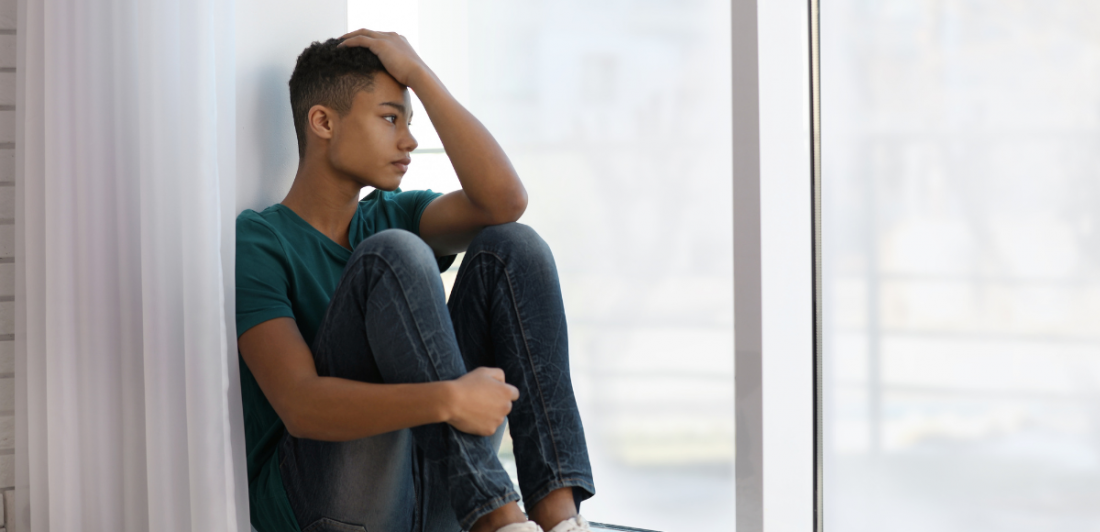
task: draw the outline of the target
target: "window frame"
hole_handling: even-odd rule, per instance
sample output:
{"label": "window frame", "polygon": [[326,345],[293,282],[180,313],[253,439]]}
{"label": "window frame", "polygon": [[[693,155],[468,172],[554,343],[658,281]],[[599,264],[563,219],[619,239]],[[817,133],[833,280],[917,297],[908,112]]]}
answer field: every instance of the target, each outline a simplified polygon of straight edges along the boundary
{"label": "window frame", "polygon": [[734,199],[735,459],[737,526],[738,532],[823,529],[822,490],[820,232],[820,99],[818,0],[735,0],[731,3],[732,29]]}

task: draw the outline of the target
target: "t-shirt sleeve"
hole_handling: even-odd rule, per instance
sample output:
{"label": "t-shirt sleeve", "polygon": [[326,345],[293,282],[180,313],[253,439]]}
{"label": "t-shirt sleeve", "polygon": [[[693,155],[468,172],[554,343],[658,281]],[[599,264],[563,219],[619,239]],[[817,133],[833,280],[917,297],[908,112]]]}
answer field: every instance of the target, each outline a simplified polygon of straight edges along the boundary
{"label": "t-shirt sleeve", "polygon": [[[410,231],[419,236],[420,221],[425,209],[430,203],[444,194],[427,189],[428,190],[413,190],[399,192],[390,197],[398,206],[398,212],[402,213],[405,219],[401,221],[403,228]],[[455,261],[456,255],[450,255],[436,258],[441,272],[446,271]]]}
{"label": "t-shirt sleeve", "polygon": [[238,337],[251,328],[263,322],[280,317],[295,318],[290,299],[290,283],[287,260],[281,244],[273,231],[253,211],[246,211],[237,218],[236,271],[236,316]]}
{"label": "t-shirt sleeve", "polygon": [[401,191],[393,194],[389,199],[395,203],[398,207],[397,212],[401,213],[403,219],[399,221],[399,226],[414,233],[419,236],[419,224],[424,211],[430,203],[444,194],[428,190],[419,190]]}

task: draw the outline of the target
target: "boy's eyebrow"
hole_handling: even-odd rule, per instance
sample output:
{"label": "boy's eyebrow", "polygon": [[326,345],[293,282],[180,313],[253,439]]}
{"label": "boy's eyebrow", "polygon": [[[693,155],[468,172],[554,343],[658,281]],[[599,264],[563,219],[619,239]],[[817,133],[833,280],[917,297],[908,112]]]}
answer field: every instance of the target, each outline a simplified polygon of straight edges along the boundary
{"label": "boy's eyebrow", "polygon": [[392,102],[383,102],[378,105],[389,106],[394,108],[403,114],[406,114],[407,110],[406,106],[400,103]]}

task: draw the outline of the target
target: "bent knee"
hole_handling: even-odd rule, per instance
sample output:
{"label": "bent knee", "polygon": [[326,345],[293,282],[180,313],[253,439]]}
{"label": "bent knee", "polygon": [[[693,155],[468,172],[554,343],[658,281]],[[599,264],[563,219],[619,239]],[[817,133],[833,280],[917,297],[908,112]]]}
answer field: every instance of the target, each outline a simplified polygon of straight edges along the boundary
{"label": "bent knee", "polygon": [[529,226],[513,222],[483,228],[471,244],[470,249],[485,248],[545,257],[552,260],[552,256],[549,247],[539,234]]}
{"label": "bent knee", "polygon": [[542,239],[535,230],[528,226],[517,222],[513,222],[503,224],[484,227],[474,240],[486,240],[492,242],[512,243],[519,242],[536,242],[543,243]]}
{"label": "bent knee", "polygon": [[379,254],[391,259],[406,261],[430,263],[434,268],[436,264],[434,254],[431,249],[421,238],[409,231],[401,229],[388,229],[379,232],[365,239],[356,247],[353,257],[365,254]]}

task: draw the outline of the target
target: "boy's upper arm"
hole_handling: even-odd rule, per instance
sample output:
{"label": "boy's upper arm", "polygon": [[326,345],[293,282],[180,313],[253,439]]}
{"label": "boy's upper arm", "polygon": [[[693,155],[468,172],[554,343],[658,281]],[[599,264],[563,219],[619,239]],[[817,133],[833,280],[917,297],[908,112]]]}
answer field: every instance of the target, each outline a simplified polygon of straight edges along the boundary
{"label": "boy's upper arm", "polygon": [[291,282],[285,253],[280,242],[272,230],[260,221],[251,218],[257,215],[244,213],[237,219],[236,273],[236,317],[238,337],[257,324],[278,317],[294,317],[289,294]]}
{"label": "boy's upper arm", "polygon": [[301,335],[294,319],[282,317],[266,321],[252,327],[238,338],[238,347],[242,357],[268,401],[291,432],[296,433],[292,408],[296,403],[293,391],[304,379],[316,377],[317,373],[311,351]]}
{"label": "boy's upper arm", "polygon": [[288,407],[293,404],[289,392],[302,377],[317,376],[312,355],[297,326],[290,299],[290,276],[285,251],[273,230],[254,213],[244,213],[237,220],[237,247],[236,276],[238,349],[265,396],[276,412],[289,428],[293,422]]}

